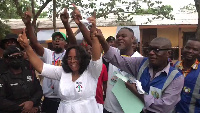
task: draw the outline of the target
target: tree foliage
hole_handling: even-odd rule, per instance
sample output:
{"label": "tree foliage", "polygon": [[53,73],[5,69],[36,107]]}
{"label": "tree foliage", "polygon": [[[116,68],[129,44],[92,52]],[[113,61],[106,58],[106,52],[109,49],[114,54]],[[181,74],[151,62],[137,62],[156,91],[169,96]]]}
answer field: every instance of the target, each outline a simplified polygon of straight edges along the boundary
{"label": "tree foliage", "polygon": [[[26,11],[28,6],[30,9],[31,7],[31,1],[29,0],[20,0],[20,2],[18,2],[18,0],[4,0],[3,3],[0,3],[1,6],[0,6],[2,10],[0,12],[0,18],[3,19],[18,19],[22,18],[20,16],[18,11],[19,11],[20,11],[20,14]],[[47,11],[43,11],[39,16],[39,18],[43,18],[48,16]],[[35,0],[34,3],[34,9],[37,13],[38,11],[40,8],[40,7],[36,2]],[[17,1],[18,5],[19,9],[18,10],[17,12],[17,8],[16,5],[14,1]]]}
{"label": "tree foliage", "polygon": [[195,2],[195,6],[198,13],[198,23],[196,33],[196,38],[200,39],[200,0],[194,0]]}
{"label": "tree foliage", "polygon": [[0,3],[0,31],[1,35],[0,36],[0,40],[4,38],[6,34],[10,33],[10,27],[4,23],[1,19],[2,18],[3,18],[8,11],[8,9],[7,5],[4,4],[7,4],[7,0],[2,0]]}
{"label": "tree foliage", "polygon": [[[166,18],[169,19],[174,19],[173,15],[171,13],[173,9],[171,6],[167,5],[163,5],[161,1],[143,0],[137,0],[133,1],[127,0],[108,0],[104,1],[96,0],[83,1],[79,0],[57,0],[57,5],[56,3],[57,9],[57,16],[63,8],[73,9],[73,6],[70,4],[74,4],[79,7],[84,15],[88,16],[94,11],[96,11],[97,17],[98,18],[102,17],[106,19],[111,13],[117,16],[116,20],[119,21],[132,21],[133,19],[132,15],[151,14],[156,16],[153,19],[163,18],[162,19]],[[52,7],[51,5],[49,9],[50,13],[48,14],[52,14]]]}
{"label": "tree foliage", "polygon": [[1,35],[0,36],[0,40],[4,38],[6,35],[7,34],[11,33],[10,32],[10,27],[1,21],[0,22],[0,27],[1,25],[0,30]]}
{"label": "tree foliage", "polygon": [[[6,34],[10,32],[10,27],[5,24],[6,21],[2,21],[3,18],[3,20],[12,19],[20,19],[23,14],[27,9],[27,8],[31,8],[33,15],[33,26],[36,28],[37,25],[36,24],[37,18],[43,18],[48,16],[47,11],[42,11],[47,5],[51,0],[46,0],[46,2],[43,0],[12,0],[1,0],[0,5],[0,27],[1,25],[0,30],[1,34],[0,38],[2,39]],[[38,1],[44,1],[44,5],[43,3],[41,6],[36,3],[36,2],[40,2]]]}
{"label": "tree foliage", "polygon": [[[35,29],[35,34],[38,30],[38,29],[39,24],[36,23],[37,19],[41,16],[40,15],[44,17],[45,16],[47,15],[47,12],[42,12],[45,7],[49,4],[50,1],[51,3],[51,0],[44,0],[46,1],[42,0],[19,0],[21,1],[17,0],[11,0],[10,2],[14,3],[16,8],[17,13],[21,18],[23,15],[23,13],[29,9],[31,9],[32,15],[32,25]],[[37,2],[42,2],[41,6],[38,5]]]}
{"label": "tree foliage", "polygon": [[182,9],[181,7],[179,11],[181,12],[192,13],[197,12],[195,5],[194,5],[190,3],[190,4],[187,5],[182,7]]}
{"label": "tree foliage", "polygon": [[[116,20],[121,21],[130,21],[133,19],[130,15],[150,14],[155,15],[154,19],[163,18],[173,19],[173,15],[171,13],[173,9],[171,6],[167,5],[163,5],[161,1],[143,0],[132,0],[134,1],[126,0],[108,0],[104,1],[98,0],[87,0],[89,1],[83,0],[85,1],[79,0],[56,0],[57,13],[57,17],[61,12],[63,8],[67,8],[72,10],[73,8],[72,4],[74,4],[80,8],[83,14],[88,16],[94,11],[96,11],[97,17],[98,18],[102,17],[104,18],[108,18],[109,14],[113,14],[117,16]],[[2,5],[3,8],[8,6],[8,10],[6,10],[6,13],[1,13],[3,14],[1,18],[20,18],[20,17],[26,9],[26,7],[30,7],[32,10],[33,15],[36,15],[37,19],[39,17],[46,17],[48,13],[49,17],[52,17],[53,5],[52,0],[5,0],[1,0],[4,1],[6,5]],[[42,11],[47,5],[49,3],[51,4],[48,10],[49,11]],[[36,12],[40,12],[38,16]]]}
{"label": "tree foliage", "polygon": [[[132,0],[134,1],[126,0],[105,0],[107,1],[99,0],[87,0],[89,1],[83,0],[56,0],[57,17],[61,12],[63,8],[68,8],[69,10],[73,10],[73,8],[72,4],[75,4],[80,10],[84,16],[82,17],[86,17],[90,16],[93,11],[96,11],[97,17],[98,18],[108,18],[109,14],[112,14],[116,16],[116,21],[128,22],[132,22],[133,18],[132,15],[150,14],[155,15],[152,19],[149,19],[150,22],[153,19],[158,19],[160,18],[165,19],[163,18],[173,19],[173,15],[171,13],[173,9],[172,7],[167,5],[163,5],[161,1],[143,0]],[[32,23],[36,30],[38,26],[36,22],[38,17],[45,17],[48,15],[51,19],[52,17],[53,8],[53,4],[52,0],[1,0],[0,5],[0,17],[1,19],[20,18],[23,14],[27,7],[31,8],[32,14],[33,14],[33,18]],[[49,3],[50,5],[47,11],[43,11],[43,10]]]}

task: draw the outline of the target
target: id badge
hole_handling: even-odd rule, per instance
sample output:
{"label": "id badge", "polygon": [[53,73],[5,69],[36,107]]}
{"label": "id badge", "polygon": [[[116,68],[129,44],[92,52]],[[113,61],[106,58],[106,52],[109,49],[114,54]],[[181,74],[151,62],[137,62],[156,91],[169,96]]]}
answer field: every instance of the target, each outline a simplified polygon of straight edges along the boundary
{"label": "id badge", "polygon": [[118,79],[118,77],[114,75],[113,75],[111,79],[109,81],[110,84],[114,86]]}
{"label": "id badge", "polygon": [[156,99],[160,99],[161,97],[161,89],[155,88],[157,87],[150,86],[149,95],[151,95]]}

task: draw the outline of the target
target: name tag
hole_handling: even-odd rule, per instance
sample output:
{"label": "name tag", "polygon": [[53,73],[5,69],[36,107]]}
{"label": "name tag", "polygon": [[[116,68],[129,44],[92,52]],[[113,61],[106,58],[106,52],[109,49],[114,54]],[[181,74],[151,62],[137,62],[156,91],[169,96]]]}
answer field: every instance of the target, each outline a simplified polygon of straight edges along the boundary
{"label": "name tag", "polygon": [[10,86],[15,86],[19,84],[17,83],[13,84],[10,84]]}
{"label": "name tag", "polygon": [[162,98],[161,97],[161,89],[155,88],[157,87],[150,86],[149,95],[151,95],[156,99]]}
{"label": "name tag", "polygon": [[129,79],[128,80],[129,76],[128,74],[124,72],[119,72],[121,71],[117,72],[115,71],[114,70],[113,75],[110,81],[109,82],[110,84],[114,86],[117,81],[119,78],[123,80],[125,82],[127,82]]}
{"label": "name tag", "polygon": [[27,76],[27,82],[28,82],[32,81],[32,77],[31,76]]}
{"label": "name tag", "polygon": [[0,84],[0,87],[3,87],[3,84]]}
{"label": "name tag", "polygon": [[113,75],[111,79],[109,81],[110,84],[114,86],[118,79],[119,78],[115,75]]}

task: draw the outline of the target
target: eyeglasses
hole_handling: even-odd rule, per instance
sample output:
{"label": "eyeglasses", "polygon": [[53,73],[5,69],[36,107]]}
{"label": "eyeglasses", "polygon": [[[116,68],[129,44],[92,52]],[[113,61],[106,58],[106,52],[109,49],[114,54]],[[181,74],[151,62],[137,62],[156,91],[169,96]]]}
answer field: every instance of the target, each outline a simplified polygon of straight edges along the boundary
{"label": "eyeglasses", "polygon": [[70,61],[75,60],[73,61],[78,61],[80,59],[77,57],[68,57],[67,60]]}
{"label": "eyeglasses", "polygon": [[16,44],[18,42],[14,41],[9,41],[5,42],[5,44]]}
{"label": "eyeglasses", "polygon": [[151,52],[153,49],[153,52],[157,54],[161,51],[166,51],[171,49],[166,48],[168,49],[164,49],[154,48],[149,47],[148,50],[148,52]]}
{"label": "eyeglasses", "polygon": [[65,41],[65,39],[64,38],[56,37],[52,39],[56,41],[58,40],[61,41]]}
{"label": "eyeglasses", "polygon": [[18,54],[16,55],[8,55],[8,58],[11,59],[21,59],[23,56],[23,54]]}

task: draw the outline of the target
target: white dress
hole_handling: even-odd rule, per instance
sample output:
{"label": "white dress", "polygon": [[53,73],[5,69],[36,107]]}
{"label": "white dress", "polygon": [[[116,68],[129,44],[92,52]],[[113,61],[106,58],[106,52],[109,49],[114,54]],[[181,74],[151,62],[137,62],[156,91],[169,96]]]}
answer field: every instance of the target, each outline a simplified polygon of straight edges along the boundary
{"label": "white dress", "polygon": [[90,62],[87,68],[83,73],[77,80],[73,82],[72,79],[72,74],[70,73],[65,73],[62,68],[61,66],[55,66],[47,64],[44,63],[42,72],[41,74],[46,77],[55,79],[60,80],[59,91],[59,95],[61,100],[57,113],[99,113],[99,111],[97,103],[95,97],[96,93],[96,89],[99,75],[100,75],[102,68],[102,58],[98,59],[100,60],[94,61],[90,61]]}

